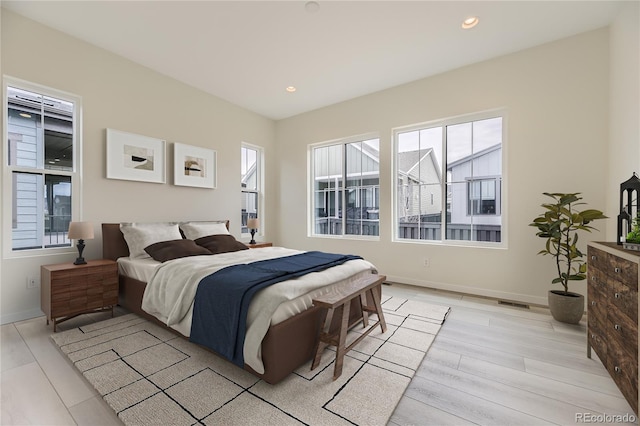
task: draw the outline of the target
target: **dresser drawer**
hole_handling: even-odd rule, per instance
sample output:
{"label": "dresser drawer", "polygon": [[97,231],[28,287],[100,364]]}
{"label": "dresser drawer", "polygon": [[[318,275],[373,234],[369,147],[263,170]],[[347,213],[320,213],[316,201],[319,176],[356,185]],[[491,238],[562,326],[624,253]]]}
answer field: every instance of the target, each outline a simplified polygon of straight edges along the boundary
{"label": "dresser drawer", "polygon": [[609,255],[607,258],[608,264],[608,268],[605,272],[609,278],[627,285],[633,290],[638,291],[638,264],[614,255]]}
{"label": "dresser drawer", "polygon": [[587,339],[589,344],[597,354],[599,358],[603,365],[607,366],[608,358],[608,350],[607,346],[606,339],[603,335],[601,330],[597,328],[592,328],[590,324]]}
{"label": "dresser drawer", "polygon": [[608,278],[606,273],[602,270],[596,268],[588,267],[587,274],[588,285],[596,287],[602,291],[606,293],[607,285]]}
{"label": "dresser drawer", "polygon": [[609,287],[608,302],[612,310],[627,316],[632,323],[637,324],[638,314],[638,292],[626,285],[614,280],[609,280]]}
{"label": "dresser drawer", "polygon": [[604,271],[608,268],[608,253],[604,251],[594,247],[588,245],[587,252],[587,258],[589,271],[594,268]]}
{"label": "dresser drawer", "polygon": [[603,328],[605,323],[606,323],[609,306],[608,298],[606,294],[606,291],[602,290],[597,286],[590,285],[587,289],[587,304],[588,320],[589,326],[599,326],[599,328]]}
{"label": "dresser drawer", "polygon": [[637,358],[634,359],[629,357],[625,349],[617,342],[613,341],[608,344],[607,361],[605,364],[609,373],[635,412],[638,413],[638,365]]}
{"label": "dresser drawer", "polygon": [[607,328],[603,331],[604,335],[608,336],[611,342],[616,344],[622,348],[629,358],[634,358],[637,363],[638,345],[638,329],[637,322],[631,320],[629,317],[615,309],[611,309],[608,313],[607,324]]}

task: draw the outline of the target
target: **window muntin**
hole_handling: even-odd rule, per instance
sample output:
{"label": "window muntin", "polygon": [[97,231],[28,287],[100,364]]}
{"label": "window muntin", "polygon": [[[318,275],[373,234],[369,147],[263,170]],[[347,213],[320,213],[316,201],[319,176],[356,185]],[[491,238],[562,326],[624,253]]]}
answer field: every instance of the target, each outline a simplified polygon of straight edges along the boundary
{"label": "window muntin", "polygon": [[4,166],[7,189],[4,194],[9,221],[2,225],[11,237],[11,252],[59,247],[70,247],[71,243],[67,237],[68,225],[74,214],[79,214],[79,185],[75,160],[79,145],[79,135],[77,120],[80,108],[79,99],[71,95],[67,98],[56,91],[24,83],[14,82],[9,78],[5,84],[5,159]]}
{"label": "window muntin", "polygon": [[241,230],[242,234],[248,234],[249,230],[247,227],[247,220],[251,218],[259,218],[261,215],[260,207],[262,187],[262,151],[258,147],[243,143],[241,146]]}
{"label": "window muntin", "polygon": [[358,138],[350,140],[311,148],[313,190],[312,203],[312,235],[361,236],[379,236],[379,138]]}
{"label": "window muntin", "polygon": [[395,130],[395,170],[398,184],[395,189],[396,211],[396,237],[400,240],[462,241],[485,241],[497,243],[502,242],[502,145],[503,125],[501,113],[471,116]]}

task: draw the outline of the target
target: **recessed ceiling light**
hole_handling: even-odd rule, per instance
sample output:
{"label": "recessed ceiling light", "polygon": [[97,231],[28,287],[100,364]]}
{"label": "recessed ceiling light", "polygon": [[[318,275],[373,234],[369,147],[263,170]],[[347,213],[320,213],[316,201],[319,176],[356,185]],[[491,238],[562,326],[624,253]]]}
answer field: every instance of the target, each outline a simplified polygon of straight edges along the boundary
{"label": "recessed ceiling light", "polygon": [[290,93],[292,93],[296,91],[297,90],[296,87],[292,86],[288,86],[287,88],[286,86],[286,91]]}
{"label": "recessed ceiling light", "polygon": [[470,29],[474,27],[478,24],[479,20],[477,16],[472,16],[465,19],[462,24],[462,28],[465,29]]}
{"label": "recessed ceiling light", "polygon": [[315,13],[319,10],[320,6],[318,2],[314,1],[309,1],[305,3],[305,8],[307,12],[311,13]]}
{"label": "recessed ceiling light", "polygon": [[26,118],[31,118],[32,116],[30,114],[26,113],[19,113],[20,116]]}

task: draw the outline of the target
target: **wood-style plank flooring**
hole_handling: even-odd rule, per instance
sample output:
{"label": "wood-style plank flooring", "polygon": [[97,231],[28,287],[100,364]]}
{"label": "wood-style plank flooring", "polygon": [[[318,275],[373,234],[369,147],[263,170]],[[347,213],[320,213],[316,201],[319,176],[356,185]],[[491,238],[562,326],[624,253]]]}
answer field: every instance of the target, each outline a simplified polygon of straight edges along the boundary
{"label": "wood-style plank flooring", "polygon": [[[601,415],[626,415],[632,425],[638,423],[632,410],[595,354],[592,360],[586,357],[586,316],[578,326],[565,324],[554,321],[546,308],[532,307],[528,309],[501,305],[495,300],[395,284],[383,287],[383,293],[450,306],[452,310],[390,420],[390,425],[542,425],[549,424],[564,425],[592,423]],[[615,424],[616,417],[607,417],[596,423]]]}
{"label": "wood-style plank flooring", "polygon": [[[500,305],[494,300],[402,285],[383,286],[383,293],[452,307],[451,312],[390,420],[389,425],[532,425],[555,424],[563,425],[586,423],[576,416],[634,414],[598,359],[586,359],[585,332],[586,322],[573,326],[555,322],[544,308],[524,309]],[[0,425],[120,425],[120,420],[59,351],[50,338],[52,326],[46,327],[44,317],[1,326]],[[81,316],[59,325],[61,331],[84,323],[109,318],[108,312]],[[610,416],[605,423],[614,423]]]}

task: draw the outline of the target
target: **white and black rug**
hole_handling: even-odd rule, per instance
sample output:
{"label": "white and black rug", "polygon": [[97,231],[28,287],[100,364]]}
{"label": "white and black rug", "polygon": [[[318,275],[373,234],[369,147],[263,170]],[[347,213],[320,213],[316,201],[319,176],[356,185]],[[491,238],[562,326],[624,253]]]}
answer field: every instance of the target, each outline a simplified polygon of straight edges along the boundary
{"label": "white and black rug", "polygon": [[326,351],[318,368],[310,372],[310,361],[277,385],[270,385],[212,353],[133,314],[125,315],[52,335],[52,339],[127,425],[255,425],[278,424],[338,425],[345,424],[370,425],[385,425],[448,314],[449,307],[405,300],[392,297],[385,300],[383,304],[388,330],[382,335],[379,327],[357,345],[346,355],[342,374],[336,381],[332,381],[334,353]]}

